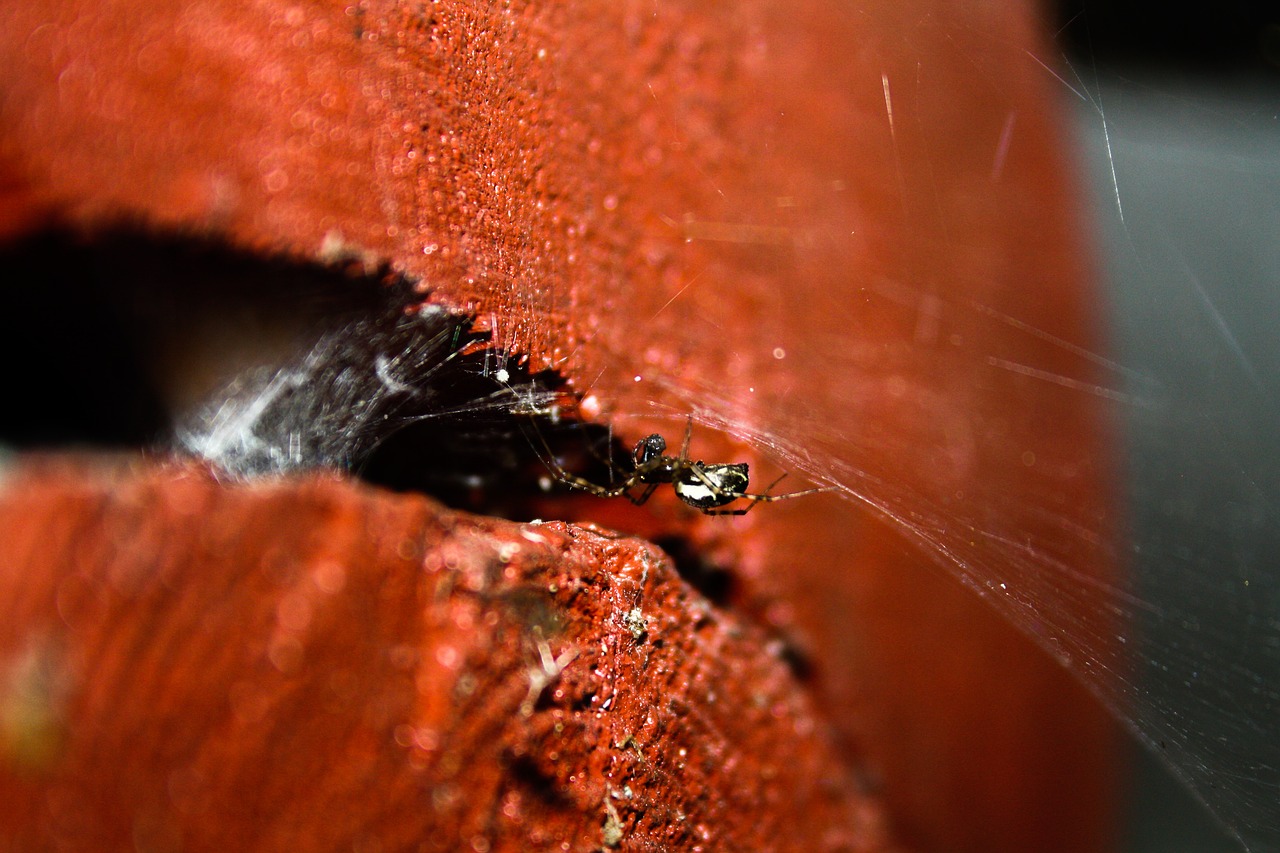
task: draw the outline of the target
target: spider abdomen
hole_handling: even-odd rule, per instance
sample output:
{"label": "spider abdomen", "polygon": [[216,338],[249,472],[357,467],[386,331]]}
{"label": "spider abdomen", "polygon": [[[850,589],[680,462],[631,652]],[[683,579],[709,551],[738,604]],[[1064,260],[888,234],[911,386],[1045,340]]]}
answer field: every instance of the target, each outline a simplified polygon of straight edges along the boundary
{"label": "spider abdomen", "polygon": [[699,462],[687,466],[673,484],[674,491],[681,500],[692,507],[703,510],[723,506],[742,496],[747,488],[749,480],[747,463],[704,464]]}

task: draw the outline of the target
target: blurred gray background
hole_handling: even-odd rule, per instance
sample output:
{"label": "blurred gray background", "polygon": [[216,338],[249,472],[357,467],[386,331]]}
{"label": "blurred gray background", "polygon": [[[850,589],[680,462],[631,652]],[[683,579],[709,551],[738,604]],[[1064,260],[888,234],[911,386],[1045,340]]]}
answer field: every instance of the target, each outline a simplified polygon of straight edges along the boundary
{"label": "blurred gray background", "polygon": [[[1089,184],[1091,225],[1110,302],[1112,357],[1124,367],[1135,403],[1119,412],[1127,444],[1129,501],[1140,594],[1165,612],[1137,629],[1151,650],[1143,657],[1142,688],[1181,721],[1186,738],[1229,744],[1235,755],[1205,768],[1203,780],[1239,776],[1280,801],[1275,765],[1249,757],[1276,753],[1280,708],[1273,695],[1280,682],[1280,290],[1280,4],[1227,1],[1189,6],[1126,0],[1058,3],[1055,42],[1069,66],[1063,93],[1073,105],[1079,168]],[[1129,853],[1202,853],[1243,849],[1155,756],[1162,744],[1156,735],[1155,751],[1135,746],[1130,808],[1122,849]],[[1280,849],[1280,831],[1264,826],[1244,831],[1253,850]],[[1216,690],[1202,690],[1196,679],[1207,668],[1214,671]]]}

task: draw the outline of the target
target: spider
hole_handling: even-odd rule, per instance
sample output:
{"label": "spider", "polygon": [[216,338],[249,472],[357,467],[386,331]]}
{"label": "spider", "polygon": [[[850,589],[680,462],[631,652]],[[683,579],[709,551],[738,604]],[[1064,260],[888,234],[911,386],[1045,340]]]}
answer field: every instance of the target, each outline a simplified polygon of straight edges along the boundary
{"label": "spider", "polygon": [[[670,483],[678,499],[707,515],[744,515],[761,502],[770,502],[830,491],[833,487],[823,487],[776,495],[769,493],[786,475],[779,476],[762,494],[747,493],[749,478],[747,463],[707,463],[689,460],[688,452],[692,430],[691,415],[687,423],[679,456],[666,455],[667,442],[659,433],[650,434],[635,444],[630,461],[631,468],[621,482],[613,486],[603,486],[566,472],[551,455],[547,463],[560,480],[569,486],[602,497],[626,497],[637,506],[645,504],[659,486]],[[737,500],[751,501],[744,509],[722,509]],[[638,486],[645,487],[637,496],[631,491]]]}

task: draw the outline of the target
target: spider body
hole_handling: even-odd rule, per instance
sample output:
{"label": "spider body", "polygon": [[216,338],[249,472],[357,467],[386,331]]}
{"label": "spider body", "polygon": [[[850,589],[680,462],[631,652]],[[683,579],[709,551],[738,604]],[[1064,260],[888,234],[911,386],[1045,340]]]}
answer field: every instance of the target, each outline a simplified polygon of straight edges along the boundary
{"label": "spider body", "polygon": [[[666,455],[667,443],[660,434],[653,433],[637,442],[631,455],[631,470],[618,472],[624,476],[621,482],[612,486],[603,486],[566,472],[552,457],[548,463],[559,479],[571,487],[589,492],[602,497],[626,497],[636,505],[643,505],[660,485],[669,484],[682,502],[708,515],[744,515],[758,503],[792,498],[832,490],[828,488],[816,488],[779,495],[769,493],[781,477],[760,494],[748,493],[749,468],[747,463],[707,463],[689,460],[688,451],[692,428],[692,417],[687,422],[683,444],[679,456]],[[722,508],[738,500],[750,501],[749,505],[739,509]],[[641,487],[637,495],[634,490]]]}
{"label": "spider body", "polygon": [[699,462],[687,463],[687,470],[671,483],[678,498],[688,505],[703,511],[723,506],[741,497],[745,497],[749,479],[747,463],[706,464]]}

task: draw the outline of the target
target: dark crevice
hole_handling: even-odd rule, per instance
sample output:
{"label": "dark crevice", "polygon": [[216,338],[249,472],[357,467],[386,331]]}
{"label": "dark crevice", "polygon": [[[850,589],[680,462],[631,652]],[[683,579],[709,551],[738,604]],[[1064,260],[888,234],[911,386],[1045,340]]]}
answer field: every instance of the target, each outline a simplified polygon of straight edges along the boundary
{"label": "dark crevice", "polygon": [[[744,590],[739,576],[734,568],[709,561],[690,539],[679,536],[655,537],[654,543],[663,549],[672,561],[678,574],[718,609],[742,612]],[[783,633],[774,633],[774,647],[779,660],[788,667],[794,677],[801,683],[813,683],[817,677],[815,660],[809,651],[793,638]]]}
{"label": "dark crevice", "polygon": [[[9,368],[5,413],[0,419],[0,442],[16,448],[83,446],[157,448],[176,445],[182,429],[197,430],[202,408],[215,413],[223,401],[250,395],[282,371],[296,370],[301,382],[272,398],[279,422],[256,425],[265,443],[297,441],[297,434],[316,433],[313,459],[302,458],[300,465],[346,465],[374,483],[436,493],[452,502],[485,503],[474,497],[538,456],[523,431],[537,420],[511,404],[517,392],[548,406],[563,390],[562,379],[553,374],[532,375],[506,355],[486,348],[467,317],[438,312],[407,317],[403,307],[422,299],[404,279],[384,268],[369,269],[356,255],[338,252],[330,266],[252,254],[200,237],[164,236],[122,228],[89,236],[66,231],[48,231],[0,247],[0,264],[8,275],[5,310],[0,315],[0,352]],[[543,418],[539,429],[553,448],[576,431],[582,441],[599,442],[602,431]],[[309,351],[329,364],[300,366]],[[260,473],[247,461],[245,474]],[[343,410],[362,411],[361,420]]]}
{"label": "dark crevice", "polygon": [[[520,362],[489,348],[457,357],[432,377],[430,408],[420,412],[410,400],[354,471],[364,480],[397,491],[421,491],[432,495],[452,506],[510,518],[525,519],[536,517],[549,492],[564,494],[567,488],[552,479],[544,459],[552,455],[564,468],[589,479],[607,478],[607,467],[587,451],[591,447],[607,447],[616,455],[606,428],[580,421],[568,415],[573,404],[560,375],[550,372],[530,374]],[[526,411],[525,399],[542,400],[542,413]]]}
{"label": "dark crevice", "polygon": [[813,684],[817,679],[817,667],[816,662],[810,651],[794,641],[783,639],[779,650],[779,657],[797,681],[804,684]]}
{"label": "dark crevice", "polygon": [[670,557],[682,578],[706,598],[718,607],[729,607],[736,601],[741,592],[736,575],[727,567],[708,561],[689,539],[678,536],[655,537],[654,542]]}
{"label": "dark crevice", "polygon": [[86,444],[111,447],[144,445],[157,439],[166,427],[164,402],[148,362],[150,358],[117,294],[122,289],[114,278],[122,267],[107,253],[91,253],[64,235],[45,235],[0,249],[0,268],[6,272],[5,307],[0,313],[0,358],[7,367],[5,413],[0,419],[0,441],[19,448]]}
{"label": "dark crevice", "polygon": [[7,411],[0,419],[0,443],[20,449],[76,446],[163,449],[198,446],[236,406],[262,411],[251,426],[252,441],[209,456],[243,476],[316,467],[343,467],[375,485],[430,494],[453,506],[510,517],[532,517],[546,493],[548,453],[579,475],[608,482],[608,460],[626,457],[604,428],[573,419],[573,400],[557,373],[530,373],[518,359],[488,346],[484,335],[473,333],[471,318],[437,309],[405,312],[423,299],[410,282],[383,266],[371,269],[358,251],[338,247],[328,265],[261,256],[198,237],[156,235],[126,228],[88,236],[57,229],[0,247],[0,264],[9,274],[8,304],[0,316],[0,350],[9,366]]}
{"label": "dark crevice", "polygon": [[509,757],[507,765],[509,776],[520,789],[534,798],[540,803],[562,809],[570,804],[569,799],[556,777],[548,773],[531,758],[526,756]]}
{"label": "dark crevice", "polygon": [[79,443],[95,446],[148,446],[165,440],[174,411],[213,391],[214,385],[245,364],[269,360],[293,349],[330,318],[357,314],[374,299],[373,286],[359,286],[343,270],[235,251],[211,240],[145,234],[130,228],[87,236],[63,230],[45,232],[0,247],[0,268],[6,271],[5,311],[0,312],[0,351],[9,367],[7,412],[0,420],[0,441],[23,448]]}

